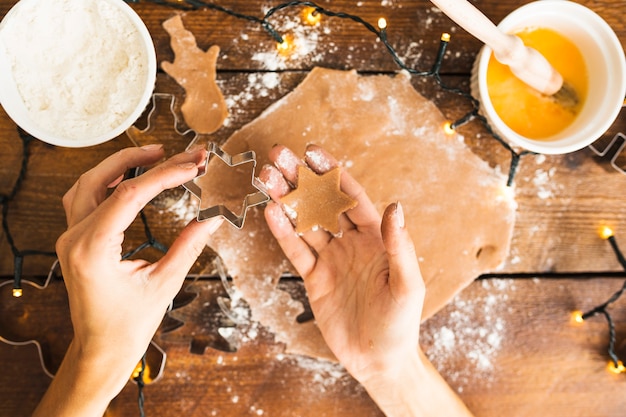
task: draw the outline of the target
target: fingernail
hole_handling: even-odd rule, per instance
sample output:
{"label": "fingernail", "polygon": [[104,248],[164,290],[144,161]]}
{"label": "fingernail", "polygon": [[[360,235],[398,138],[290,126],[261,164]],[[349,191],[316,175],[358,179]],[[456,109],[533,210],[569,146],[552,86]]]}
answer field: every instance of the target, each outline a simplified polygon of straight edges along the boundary
{"label": "fingernail", "polygon": [[152,151],[161,149],[164,146],[161,144],[148,144],[150,145],[145,145],[140,148],[141,149],[147,151]]}
{"label": "fingernail", "polygon": [[178,167],[186,170],[194,168],[195,169],[197,168],[197,164],[194,162],[188,162],[184,163],[181,163],[177,164]]}
{"label": "fingernail", "polygon": [[400,202],[396,202],[396,220],[399,228],[401,228],[401,229],[405,227],[405,221],[404,214],[402,206]]}

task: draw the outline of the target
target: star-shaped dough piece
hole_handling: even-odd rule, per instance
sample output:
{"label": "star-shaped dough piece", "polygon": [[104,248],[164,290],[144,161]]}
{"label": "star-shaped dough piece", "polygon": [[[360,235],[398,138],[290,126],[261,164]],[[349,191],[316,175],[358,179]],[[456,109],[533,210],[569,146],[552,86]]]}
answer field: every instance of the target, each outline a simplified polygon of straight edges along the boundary
{"label": "star-shaped dough piece", "polygon": [[298,184],[295,190],[283,197],[280,201],[295,213],[294,220],[296,224],[296,232],[301,233],[320,227],[333,234],[339,233],[339,216],[346,211],[356,206],[357,202],[340,189],[341,168],[335,168],[324,174],[318,175],[307,167],[299,166],[298,171]]}

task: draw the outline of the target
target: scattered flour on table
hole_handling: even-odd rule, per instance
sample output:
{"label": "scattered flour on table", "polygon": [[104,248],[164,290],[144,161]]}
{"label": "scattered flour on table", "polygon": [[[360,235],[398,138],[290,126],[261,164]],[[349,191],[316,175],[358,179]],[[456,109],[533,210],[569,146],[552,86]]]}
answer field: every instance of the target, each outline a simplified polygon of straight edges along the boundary
{"label": "scattered flour on table", "polygon": [[536,190],[537,197],[543,200],[549,199],[554,197],[554,192],[563,188],[563,185],[558,183],[554,178],[557,170],[554,166],[547,169],[544,169],[540,167],[546,160],[546,156],[541,154],[535,156],[534,161],[538,167],[528,176],[522,178],[522,181],[532,184]]}
{"label": "scattered flour on table", "polygon": [[[344,389],[353,385],[352,381],[350,376],[343,366],[338,363],[303,356],[291,355],[284,355],[280,354],[275,358],[281,362],[285,362],[292,366],[297,367],[303,370],[307,371],[308,375],[304,377],[310,378],[309,382],[311,391],[323,393],[329,391],[336,391],[341,388]],[[362,390],[359,386],[358,390]]]}
{"label": "scattered flour on table", "polygon": [[123,122],[136,108],[143,93],[147,79],[147,53],[139,33],[129,18],[120,9],[109,2],[97,0],[36,0],[19,3],[12,11],[12,18],[5,21],[0,29],[0,43],[7,54],[18,89],[31,118],[41,129],[63,137],[76,140],[96,137],[113,129]]}
{"label": "scattered flour on table", "polygon": [[287,64],[291,61],[304,62],[309,64],[323,61],[324,54],[328,52],[332,52],[337,50],[337,46],[332,42],[326,42],[318,48],[321,34],[330,34],[330,27],[327,25],[319,24],[314,26],[303,24],[301,17],[297,15],[295,16],[284,16],[280,21],[276,21],[275,30],[280,33],[284,40],[291,44],[290,52],[283,54],[275,47],[268,50],[256,52],[252,57],[253,61],[261,62],[264,68],[272,71],[287,68]]}
{"label": "scattered flour on table", "polygon": [[[358,67],[353,54],[358,49],[371,53],[372,50],[378,50],[382,45],[379,38],[375,36],[369,37],[367,30],[363,29],[363,43],[356,43],[345,50],[340,50],[338,45],[332,39],[332,30],[333,24],[328,23],[332,18],[323,15],[321,23],[312,26],[303,23],[301,15],[282,15],[280,20],[273,21],[274,28],[291,46],[288,53],[281,53],[274,45],[268,44],[264,45],[263,49],[252,55],[252,61],[259,62],[263,69],[272,71],[288,69],[292,65],[306,66],[325,65],[327,56],[341,53],[343,61],[347,67],[354,68]],[[360,64],[368,64],[367,59],[362,58]],[[357,8],[362,4],[357,3]],[[262,11],[266,13],[267,9]]]}
{"label": "scattered flour on table", "polygon": [[191,196],[190,192],[186,192],[181,199],[167,209],[160,212],[162,213],[166,212],[172,213],[175,221],[180,222],[186,224],[198,216],[198,211],[199,203],[197,198]]}
{"label": "scattered flour on table", "polygon": [[[506,335],[506,321],[505,317],[508,312],[507,302],[509,292],[515,290],[513,280],[501,279],[481,280],[481,285],[484,291],[482,296],[470,299],[464,299],[462,293],[456,297],[446,309],[449,313],[441,327],[422,331],[421,340],[425,348],[426,355],[436,368],[461,392],[466,385],[479,378],[489,383],[491,377],[496,370],[493,363],[502,347],[502,342]],[[460,369],[452,374],[446,371],[452,368]]]}
{"label": "scattered flour on table", "polygon": [[[231,94],[225,93],[225,101],[229,112],[229,116],[224,122],[224,126],[230,126],[233,122],[237,122],[239,116],[246,116],[250,114],[249,103],[260,97],[263,98],[270,97],[275,90],[280,90],[280,75],[275,72],[269,72],[265,73],[250,73],[247,77],[247,86],[236,94]],[[217,84],[222,92],[228,91],[228,80],[218,79]]]}
{"label": "scattered flour on table", "polygon": [[[274,357],[278,362],[286,364],[290,367],[296,367],[306,371],[302,378],[308,378],[307,384],[311,392],[317,392],[322,393],[342,389],[346,391],[346,395],[360,395],[364,388],[354,384],[352,378],[341,364],[321,359],[298,355],[279,353]],[[238,349],[241,345],[254,342],[259,336],[263,330],[260,323],[251,320],[249,308],[242,297],[242,293],[232,286],[228,291],[230,295],[230,310],[227,315],[236,323],[236,327],[226,327],[218,329],[219,333],[234,347]],[[218,358],[217,364],[223,364],[223,356]]]}

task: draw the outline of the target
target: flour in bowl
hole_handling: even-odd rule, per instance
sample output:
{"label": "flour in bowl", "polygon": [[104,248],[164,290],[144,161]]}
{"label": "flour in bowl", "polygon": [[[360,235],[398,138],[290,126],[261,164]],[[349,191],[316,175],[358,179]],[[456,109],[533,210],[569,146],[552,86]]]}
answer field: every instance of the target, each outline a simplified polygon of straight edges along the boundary
{"label": "flour in bowl", "polygon": [[148,78],[148,54],[145,41],[131,19],[121,8],[127,5],[101,0],[22,0],[9,13],[0,27],[0,47],[4,48],[12,68],[13,77],[32,121],[42,130],[54,135],[77,141],[97,137],[112,131],[126,120],[137,108],[145,91]]}

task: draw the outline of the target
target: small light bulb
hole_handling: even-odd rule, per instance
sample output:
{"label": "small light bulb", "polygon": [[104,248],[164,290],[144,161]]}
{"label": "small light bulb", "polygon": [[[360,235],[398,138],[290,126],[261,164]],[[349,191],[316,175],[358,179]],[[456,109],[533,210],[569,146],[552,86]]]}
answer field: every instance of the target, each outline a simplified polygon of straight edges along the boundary
{"label": "small light bulb", "polygon": [[13,297],[19,298],[20,297],[23,295],[23,290],[20,288],[13,288],[12,293]]}
{"label": "small light bulb", "polygon": [[598,232],[600,237],[605,240],[608,239],[614,235],[613,230],[609,227],[605,225],[600,227]]}
{"label": "small light bulb", "polygon": [[584,322],[583,313],[582,311],[577,310],[572,312],[572,319],[574,323],[580,324]]}
{"label": "small light bulb", "polygon": [[622,361],[617,361],[617,367],[613,361],[609,361],[608,366],[609,371],[615,374],[618,374],[626,372],[626,368],[623,363]]}
{"label": "small light bulb", "polygon": [[443,126],[444,132],[448,135],[452,135],[455,133],[455,129],[452,127],[452,123],[450,121],[446,121]]}
{"label": "small light bulb", "polygon": [[142,361],[139,361],[132,373],[130,379],[134,381],[138,379],[143,367],[143,372],[142,379],[145,384],[148,384],[152,382],[152,378],[150,376],[150,368],[147,362],[144,369],[143,366]]}
{"label": "small light bulb", "polygon": [[319,24],[322,18],[322,14],[317,11],[316,8],[312,7],[307,7],[302,10],[302,12],[301,17],[304,23],[309,25],[312,26]]}
{"label": "small light bulb", "polygon": [[496,197],[496,201],[501,201],[512,202],[514,199],[515,194],[514,191],[513,187],[505,184],[501,184],[498,188],[497,190]]}
{"label": "small light bulb", "polygon": [[448,42],[450,41],[451,37],[449,33],[443,33],[441,36],[441,41]]}
{"label": "small light bulb", "polygon": [[277,49],[280,55],[286,56],[291,54],[293,53],[295,49],[295,45],[294,40],[292,35],[287,35],[283,36],[283,42],[281,43],[277,43]]}
{"label": "small light bulb", "polygon": [[378,19],[378,25],[379,29],[384,30],[385,30],[387,26],[387,22],[385,18],[382,17]]}

